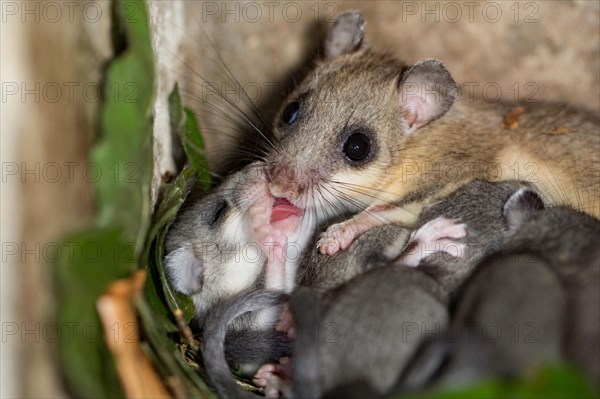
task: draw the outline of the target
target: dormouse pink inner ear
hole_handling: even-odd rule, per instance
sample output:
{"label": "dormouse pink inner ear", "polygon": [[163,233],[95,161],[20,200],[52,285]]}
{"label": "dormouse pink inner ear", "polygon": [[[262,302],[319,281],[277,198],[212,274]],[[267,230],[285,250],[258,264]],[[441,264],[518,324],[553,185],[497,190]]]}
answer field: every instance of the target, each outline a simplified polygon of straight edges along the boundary
{"label": "dormouse pink inner ear", "polygon": [[405,104],[403,107],[403,114],[409,128],[412,128],[415,124],[416,123],[419,116],[419,112],[414,105]]}
{"label": "dormouse pink inner ear", "polygon": [[401,116],[405,123],[406,133],[412,133],[417,129],[442,116],[450,109],[456,98],[457,91],[456,84],[450,74],[441,62],[436,60],[425,60],[416,64],[404,73],[400,86],[399,95],[399,105]]}
{"label": "dormouse pink inner ear", "polygon": [[403,114],[409,128],[415,129],[423,125],[434,118],[433,112],[434,100],[431,94],[424,93],[424,95],[418,94],[408,94],[400,93],[404,95],[404,97],[401,101],[401,105],[403,112]]}

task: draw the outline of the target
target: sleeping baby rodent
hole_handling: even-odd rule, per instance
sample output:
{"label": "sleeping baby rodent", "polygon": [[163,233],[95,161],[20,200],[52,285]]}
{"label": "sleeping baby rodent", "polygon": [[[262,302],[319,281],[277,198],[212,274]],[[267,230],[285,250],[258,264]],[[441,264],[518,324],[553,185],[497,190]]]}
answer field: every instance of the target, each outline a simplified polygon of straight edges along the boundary
{"label": "sleeping baby rodent", "polygon": [[597,114],[562,104],[536,103],[524,104],[517,129],[504,129],[503,118],[515,106],[502,103],[471,102],[466,95],[457,101],[457,85],[444,65],[439,61],[430,59],[408,66],[388,55],[376,52],[363,45],[365,23],[361,12],[353,11],[342,14],[329,32],[325,45],[325,57],[293,92],[282,107],[280,120],[273,126],[280,146],[268,156],[270,191],[276,197],[285,198],[298,207],[316,214],[319,221],[335,215],[359,213],[347,220],[329,227],[318,244],[322,253],[331,255],[348,247],[357,236],[378,225],[395,222],[409,226],[413,224],[424,205],[445,196],[471,180],[484,179],[491,181],[524,180],[532,183],[548,204],[567,204],[592,215],[600,217],[600,121]]}
{"label": "sleeping baby rodent", "polygon": [[182,209],[167,233],[165,267],[168,280],[175,290],[192,297],[195,308],[194,325],[206,334],[226,334],[225,355],[230,366],[243,374],[253,375],[257,368],[266,362],[276,361],[289,347],[287,335],[271,328],[279,320],[280,306],[245,314],[226,325],[211,325],[208,321],[214,309],[240,293],[259,288],[283,292],[292,292],[302,249],[310,239],[314,229],[305,225],[311,223],[311,219],[304,218],[300,211],[284,201],[278,201],[269,194],[263,165],[255,163],[227,177],[223,183],[198,200],[194,199]]}
{"label": "sleeping baby rodent", "polygon": [[293,288],[299,256],[296,252],[300,251],[310,237],[311,229],[304,227],[307,219],[295,208],[284,202],[275,200],[267,190],[267,182],[262,164],[253,164],[231,175],[219,186],[198,201],[193,202],[180,212],[167,233],[165,267],[169,281],[176,290],[192,297],[197,317],[200,324],[210,308],[220,301],[252,287],[260,287],[288,292]]}
{"label": "sleeping baby rodent", "polygon": [[395,224],[382,225],[370,230],[360,237],[346,250],[333,257],[326,256],[316,251],[307,251],[297,277],[299,286],[306,286],[322,290],[334,288],[378,265],[392,262],[418,268],[441,283],[444,291],[451,295],[469,275],[480,260],[485,256],[501,247],[509,237],[510,233],[503,211],[504,204],[521,188],[528,187],[526,183],[515,181],[492,183],[480,179],[465,185],[446,197],[425,207],[418,220],[414,231]]}
{"label": "sleeping baby rodent", "polygon": [[[538,193],[525,189],[520,191],[505,205],[509,230],[509,239],[501,250],[484,259],[456,301],[453,322],[461,339],[434,341],[420,358],[422,364],[431,363],[427,357],[439,358],[437,351],[447,351],[447,357],[440,369],[430,373],[433,379],[425,382],[416,376],[423,373],[418,365],[407,379],[429,385],[450,386],[472,383],[495,375],[514,376],[531,370],[545,362],[560,360],[570,362],[582,371],[596,387],[600,387],[600,263],[600,221],[566,206],[545,207]],[[482,330],[491,324],[499,333],[493,340]]]}

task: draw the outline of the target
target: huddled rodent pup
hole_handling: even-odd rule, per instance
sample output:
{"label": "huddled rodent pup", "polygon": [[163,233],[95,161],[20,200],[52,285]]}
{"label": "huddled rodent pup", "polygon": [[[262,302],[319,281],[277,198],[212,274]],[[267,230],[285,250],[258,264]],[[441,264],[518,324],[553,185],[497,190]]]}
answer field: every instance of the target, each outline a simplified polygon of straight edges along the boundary
{"label": "huddled rodent pup", "polygon": [[413,231],[397,224],[386,224],[370,230],[360,237],[346,250],[332,257],[308,248],[298,273],[298,285],[321,289],[334,288],[375,267],[393,262],[399,265],[417,267],[440,282],[450,296],[468,276],[483,257],[501,248],[509,237],[510,227],[503,212],[504,205],[520,188],[529,187],[526,183],[514,181],[495,183],[477,180],[458,188],[455,192],[424,208]]}
{"label": "huddled rodent pup", "polygon": [[[516,379],[526,377],[530,373],[548,365],[553,365],[567,358],[562,345],[565,332],[566,293],[558,277],[539,258],[526,254],[499,258],[494,256],[479,267],[474,277],[466,286],[459,299],[446,334],[427,343],[421,348],[423,359],[416,358],[403,383],[404,389],[443,388],[462,388],[488,379]],[[427,371],[419,370],[425,363]]]}
{"label": "huddled rodent pup", "polygon": [[[600,387],[600,264],[600,220],[566,206],[545,207],[540,196],[532,190],[520,190],[504,207],[510,229],[510,238],[503,247],[483,260],[454,305],[453,322],[459,330],[461,339],[433,342],[422,354],[407,382],[412,387],[436,384],[440,386],[467,384],[495,376],[514,377],[543,365],[558,361],[566,361],[578,366],[596,386]],[[428,357],[438,360],[443,356],[447,357],[441,369],[425,372],[431,362]],[[491,338],[485,334],[485,328],[491,326],[496,329]]]}
{"label": "huddled rodent pup", "polygon": [[183,209],[169,229],[166,240],[165,268],[170,282],[177,291],[192,296],[199,318],[219,300],[257,285],[270,289],[290,292],[294,284],[299,254],[313,232],[305,224],[311,222],[296,208],[284,201],[280,201],[270,195],[263,165],[255,163],[226,178],[224,182],[207,195]]}
{"label": "huddled rodent pup", "polygon": [[[249,209],[255,201],[260,200],[260,173],[256,167],[248,169],[230,176],[220,185],[199,200],[186,203],[169,229],[165,246],[166,251],[165,266],[168,279],[174,289],[193,298],[197,315],[201,317],[220,299],[259,284],[263,273],[264,259],[256,242],[254,230],[250,222]],[[242,257],[243,249],[247,252]]]}
{"label": "huddled rodent pup", "polygon": [[268,159],[269,188],[274,196],[284,198],[305,211],[315,213],[320,221],[332,213],[359,212],[348,220],[330,226],[318,243],[322,253],[332,255],[348,247],[356,237],[375,226],[394,222],[413,227],[423,206],[446,196],[462,185],[476,179],[495,181],[520,180],[530,181],[548,204],[567,204],[600,218],[600,120],[596,114],[563,104],[533,103],[525,104],[516,129],[508,130],[503,127],[503,118],[514,106],[502,103],[471,102],[465,97],[456,102],[457,86],[448,70],[440,61],[430,59],[408,66],[388,55],[376,52],[363,45],[365,22],[360,11],[350,11],[341,15],[330,31],[325,46],[325,57],[293,92],[283,106],[274,130],[280,139],[278,149],[270,152]]}
{"label": "huddled rodent pup", "polygon": [[[257,163],[229,176],[208,194],[196,201],[190,202],[180,213],[167,232],[165,266],[169,283],[178,291],[192,297],[196,314],[194,323],[199,329],[211,332],[224,326],[207,325],[207,318],[220,303],[248,290],[260,288],[291,293],[300,257],[299,253],[309,240],[313,230],[304,226],[307,221],[297,209],[272,197],[268,191],[263,165]],[[280,347],[286,348],[285,335],[272,332],[272,325],[278,321],[280,309],[277,305],[272,309],[263,309],[256,313],[247,313],[227,324],[227,359],[233,367],[252,375],[261,364],[281,357]],[[242,339],[248,342],[243,346],[237,345]],[[273,357],[272,353],[277,353],[279,357]]]}
{"label": "huddled rodent pup", "polygon": [[290,307],[296,326],[296,337],[292,352],[292,398],[320,397],[336,387],[359,382],[372,389],[379,394],[384,394],[391,389],[423,340],[423,330],[434,331],[444,326],[449,318],[443,290],[435,280],[413,268],[397,266],[387,266],[372,269],[337,288],[322,293],[305,287],[297,289],[292,296]]}
{"label": "huddled rodent pup", "polygon": [[503,253],[508,253],[506,262],[510,262],[510,257],[519,254],[534,256],[539,259],[556,274],[566,290],[566,306],[564,340],[561,345],[567,352],[568,358],[581,368],[600,388],[600,302],[600,220],[566,206],[547,207],[533,207],[520,215],[521,223],[515,227],[515,232]]}

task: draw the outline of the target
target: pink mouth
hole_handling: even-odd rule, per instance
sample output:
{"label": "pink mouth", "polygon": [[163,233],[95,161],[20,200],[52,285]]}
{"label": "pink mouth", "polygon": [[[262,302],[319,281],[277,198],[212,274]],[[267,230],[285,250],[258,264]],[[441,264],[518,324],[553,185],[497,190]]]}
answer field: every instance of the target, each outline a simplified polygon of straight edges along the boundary
{"label": "pink mouth", "polygon": [[255,199],[249,210],[256,239],[262,244],[273,242],[279,243],[282,248],[287,244],[288,235],[294,233],[298,227],[304,211],[300,208],[292,204],[288,199],[275,197],[271,194],[267,184],[267,180],[265,175],[265,180],[260,183],[259,194]]}
{"label": "pink mouth", "polygon": [[257,186],[257,195],[249,209],[254,236],[267,258],[264,283],[266,288],[280,290],[288,289],[288,280],[293,279],[292,271],[286,269],[286,261],[288,241],[298,230],[304,211],[291,203],[288,199],[275,197],[270,193],[266,176],[264,180],[260,182],[261,186]]}
{"label": "pink mouth", "polygon": [[289,218],[293,216],[300,217],[303,215],[303,210],[295,206],[288,200],[284,198],[276,198],[273,205],[272,209],[269,223],[272,224],[280,222]]}

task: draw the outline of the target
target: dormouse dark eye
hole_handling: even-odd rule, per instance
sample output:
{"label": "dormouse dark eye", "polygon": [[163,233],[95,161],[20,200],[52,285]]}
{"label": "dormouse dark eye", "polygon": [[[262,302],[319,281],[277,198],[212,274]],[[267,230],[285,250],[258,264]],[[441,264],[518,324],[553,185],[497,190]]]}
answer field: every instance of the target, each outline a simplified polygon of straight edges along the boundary
{"label": "dormouse dark eye", "polygon": [[215,207],[215,211],[211,225],[213,225],[219,221],[225,212],[227,208],[227,203],[226,201],[222,201]]}
{"label": "dormouse dark eye", "polygon": [[288,104],[284,109],[282,116],[282,120],[289,125],[290,125],[295,122],[297,118],[299,109],[300,106],[298,102],[294,101]]}
{"label": "dormouse dark eye", "polygon": [[345,142],[343,147],[343,151],[346,157],[352,161],[358,162],[363,160],[369,156],[371,148],[371,142],[369,138],[364,133],[357,132],[350,135]]}

